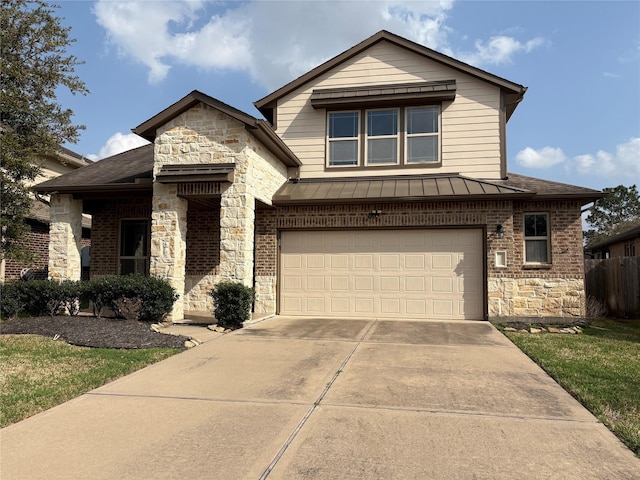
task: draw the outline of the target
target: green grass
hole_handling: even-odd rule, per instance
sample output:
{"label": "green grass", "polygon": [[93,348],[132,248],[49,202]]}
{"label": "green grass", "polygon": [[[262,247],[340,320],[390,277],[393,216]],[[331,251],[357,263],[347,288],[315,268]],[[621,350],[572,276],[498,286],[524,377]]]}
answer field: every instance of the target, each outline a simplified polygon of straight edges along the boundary
{"label": "green grass", "polygon": [[100,349],[73,346],[37,335],[2,335],[0,339],[0,427],[4,427],[69,400],[122,376],[164,359],[181,351],[177,349],[148,349],[134,350]]}
{"label": "green grass", "polygon": [[579,335],[559,334],[535,334],[504,332],[506,336],[539,365],[621,439],[636,455],[640,456],[640,321],[619,321],[607,319],[593,320]]}

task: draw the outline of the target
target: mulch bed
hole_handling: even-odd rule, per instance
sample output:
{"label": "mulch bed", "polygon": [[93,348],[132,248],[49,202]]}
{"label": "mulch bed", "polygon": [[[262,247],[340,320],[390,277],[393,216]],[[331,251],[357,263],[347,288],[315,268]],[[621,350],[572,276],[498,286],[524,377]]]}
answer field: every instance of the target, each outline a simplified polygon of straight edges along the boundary
{"label": "mulch bed", "polygon": [[137,321],[83,316],[57,316],[55,317],[34,317],[16,318],[0,323],[0,334],[35,334],[53,338],[58,335],[58,340],[74,345],[101,348],[130,349],[157,348],[185,348],[184,343],[189,338],[182,336],[177,336],[160,333],[150,330],[150,324]]}

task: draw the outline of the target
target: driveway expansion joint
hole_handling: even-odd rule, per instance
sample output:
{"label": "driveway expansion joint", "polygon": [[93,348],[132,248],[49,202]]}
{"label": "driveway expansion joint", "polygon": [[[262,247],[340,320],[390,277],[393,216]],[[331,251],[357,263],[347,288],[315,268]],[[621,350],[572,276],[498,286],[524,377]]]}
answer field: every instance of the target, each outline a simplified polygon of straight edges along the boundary
{"label": "driveway expansion joint", "polygon": [[364,341],[367,336],[377,322],[377,320],[373,320],[366,328],[354,346],[345,358],[338,369],[334,374],[332,378],[327,384],[317,399],[312,405],[287,439],[282,447],[268,466],[259,478],[259,480],[265,480],[270,474],[291,444],[297,435],[320,404],[338,377],[343,371],[355,352]]}

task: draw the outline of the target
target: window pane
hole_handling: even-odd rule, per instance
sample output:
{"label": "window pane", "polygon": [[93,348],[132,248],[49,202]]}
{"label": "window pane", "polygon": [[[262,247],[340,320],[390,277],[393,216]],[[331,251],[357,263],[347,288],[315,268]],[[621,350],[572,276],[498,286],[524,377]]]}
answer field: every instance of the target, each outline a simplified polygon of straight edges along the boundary
{"label": "window pane", "polygon": [[397,138],[384,138],[382,139],[369,139],[367,145],[368,164],[396,164],[397,144]]}
{"label": "window pane", "polygon": [[133,259],[121,259],[120,262],[120,274],[123,275],[133,274],[136,273],[135,270],[135,262],[137,262]]}
{"label": "window pane", "polygon": [[526,248],[526,262],[548,263],[547,246],[547,240],[528,240],[525,242]]}
{"label": "window pane", "polygon": [[407,108],[407,134],[432,133],[438,133],[438,108],[428,107],[426,108]]}
{"label": "window pane", "polygon": [[367,112],[367,136],[374,137],[382,135],[398,135],[398,110],[375,110]]}
{"label": "window pane", "polygon": [[407,139],[407,163],[415,163],[438,162],[438,140],[437,136],[426,136],[424,137],[413,137]]}
{"label": "window pane", "polygon": [[529,215],[525,215],[524,220],[525,237],[547,236],[547,215],[543,214],[531,214]]}
{"label": "window pane", "polygon": [[524,218],[524,233],[525,237],[529,237],[536,236],[535,233],[535,215],[525,215]]}
{"label": "window pane", "polygon": [[329,113],[329,138],[352,138],[358,136],[358,112],[348,112],[344,113]]}
{"label": "window pane", "polygon": [[536,228],[536,236],[547,236],[547,219],[546,215],[536,215],[536,224],[535,222]]}
{"label": "window pane", "polygon": [[334,166],[357,165],[358,163],[357,159],[358,153],[358,144],[357,140],[347,140],[345,141],[336,141],[330,142],[329,148],[330,160],[330,165]]}
{"label": "window pane", "polygon": [[121,225],[120,256],[147,256],[147,222],[144,220],[124,220]]}

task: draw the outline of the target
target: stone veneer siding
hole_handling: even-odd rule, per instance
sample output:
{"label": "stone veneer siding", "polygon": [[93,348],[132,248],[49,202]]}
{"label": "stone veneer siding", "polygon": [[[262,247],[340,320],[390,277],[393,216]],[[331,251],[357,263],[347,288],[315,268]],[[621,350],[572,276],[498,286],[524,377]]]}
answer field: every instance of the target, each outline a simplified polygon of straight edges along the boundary
{"label": "stone veneer siding", "polygon": [[[485,201],[471,202],[412,203],[280,207],[276,210],[259,210],[256,223],[256,311],[263,313],[276,313],[276,288],[278,265],[277,235],[280,230],[293,229],[338,229],[342,228],[363,229],[471,226],[486,229],[488,318],[523,316],[542,317],[568,317],[584,315],[584,277],[582,255],[582,235],[579,202],[564,201],[556,202],[537,202]],[[552,264],[534,268],[523,265],[524,246],[523,217],[524,212],[546,212],[550,214]],[[495,267],[496,251],[507,251],[507,268]],[[379,219],[368,219],[368,212],[374,209],[380,209],[383,213]],[[495,232],[497,224],[503,224],[505,237],[499,240]]]}
{"label": "stone veneer siding", "polygon": [[[182,203],[175,186],[154,183],[154,193],[152,215],[151,273],[168,279],[181,296],[168,319],[180,321],[186,311],[210,311],[212,307],[209,292],[218,281],[238,281],[252,287],[254,280],[254,231],[256,199],[269,204],[274,193],[286,180],[286,167],[250,134],[243,123],[209,106],[199,104],[174,118],[158,129],[154,149],[154,177],[165,164],[204,164],[231,163],[235,165],[233,184],[223,183],[220,196],[219,223],[219,261],[216,269],[204,268],[194,273],[185,260],[188,240],[188,225],[186,205]],[[217,240],[213,237],[209,240],[215,245]],[[195,234],[193,242],[200,243]]]}
{"label": "stone veneer siding", "polygon": [[56,281],[71,280],[81,280],[82,219],[82,200],[74,200],[72,195],[66,194],[53,194],[50,201],[50,215],[49,270],[48,274],[51,279]]}

